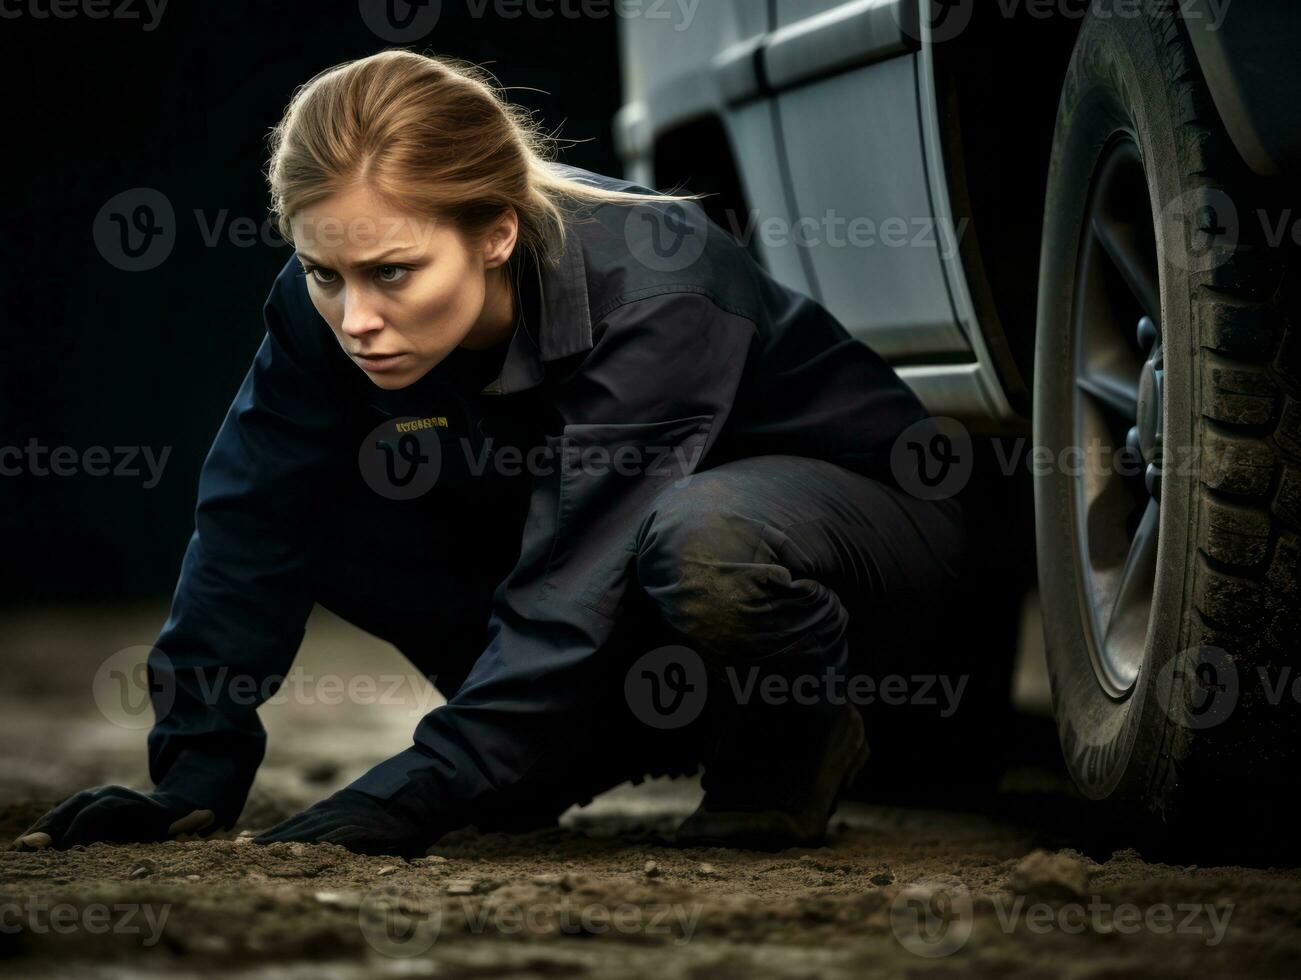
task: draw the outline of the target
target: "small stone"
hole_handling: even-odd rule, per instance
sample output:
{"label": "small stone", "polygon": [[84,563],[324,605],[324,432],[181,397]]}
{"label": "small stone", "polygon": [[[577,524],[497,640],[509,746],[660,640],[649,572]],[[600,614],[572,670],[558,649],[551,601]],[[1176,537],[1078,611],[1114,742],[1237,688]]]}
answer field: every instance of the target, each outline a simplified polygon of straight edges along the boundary
{"label": "small stone", "polygon": [[411,863],[418,865],[435,865],[447,863],[448,859],[442,855],[427,855],[423,857],[414,859]]}
{"label": "small stone", "polygon": [[387,876],[395,873],[399,869],[395,866],[389,865],[380,868],[377,872],[377,876]]}
{"label": "small stone", "polygon": [[709,863],[701,863],[698,868],[699,873],[704,875],[711,876],[719,875],[715,866]]}
{"label": "small stone", "polygon": [[448,883],[446,891],[448,895],[469,895],[474,893],[475,889],[475,882],[468,880],[455,880]]}
{"label": "small stone", "polygon": [[236,839],[238,840],[245,839],[250,839],[257,836],[257,831],[245,829],[239,832]]}
{"label": "small stone", "polygon": [[650,878],[659,877],[661,873],[657,863],[653,860],[647,860],[643,869],[645,876]]}
{"label": "small stone", "polygon": [[1091,871],[1079,857],[1067,852],[1054,853],[1043,850],[1036,850],[1020,860],[1009,876],[1009,886],[1016,892],[1026,894],[1061,895],[1072,897],[1082,896],[1087,890]]}
{"label": "small stone", "polygon": [[185,876],[186,880],[193,881],[197,881],[201,880],[201,876],[196,874],[189,874]]}
{"label": "small stone", "polygon": [[362,899],[357,894],[347,892],[321,891],[315,893],[314,898],[320,903],[327,906],[350,910],[360,909]]}
{"label": "small stone", "polygon": [[300,842],[290,843],[290,847],[289,849],[291,854],[298,857],[305,856],[309,851],[308,845]]}
{"label": "small stone", "polygon": [[134,867],[128,876],[133,879],[146,877],[152,874],[156,869],[153,863],[146,860]]}
{"label": "small stone", "polygon": [[870,879],[871,883],[878,886],[886,886],[891,884],[894,880],[893,874],[887,871],[872,875]]}

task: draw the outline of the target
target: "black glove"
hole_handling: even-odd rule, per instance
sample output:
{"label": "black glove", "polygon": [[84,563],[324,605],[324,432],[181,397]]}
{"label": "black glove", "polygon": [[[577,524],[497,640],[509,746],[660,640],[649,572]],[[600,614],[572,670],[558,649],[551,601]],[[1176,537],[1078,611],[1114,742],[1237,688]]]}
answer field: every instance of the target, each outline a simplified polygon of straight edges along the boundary
{"label": "black glove", "polygon": [[87,845],[97,842],[130,843],[162,841],[181,834],[209,832],[216,829],[214,812],[196,805],[168,792],[142,793],[113,784],[80,791],[44,815],[11,845],[11,850],[66,849],[78,844]]}
{"label": "black glove", "polygon": [[448,828],[446,824],[436,826],[426,806],[412,794],[399,794],[388,800],[382,800],[359,791],[345,788],[254,838],[256,845],[282,842],[333,843],[359,853],[371,855],[421,856]]}

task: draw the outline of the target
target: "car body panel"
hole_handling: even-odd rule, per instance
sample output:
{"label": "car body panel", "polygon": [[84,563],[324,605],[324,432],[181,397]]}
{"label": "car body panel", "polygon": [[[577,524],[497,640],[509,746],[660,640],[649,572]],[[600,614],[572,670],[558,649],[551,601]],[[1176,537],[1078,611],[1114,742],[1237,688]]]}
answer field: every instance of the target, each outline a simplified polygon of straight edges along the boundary
{"label": "car body panel", "polygon": [[[923,76],[931,67],[918,43],[916,0],[782,0],[767,5],[747,0],[713,0],[681,31],[662,19],[624,18],[620,23],[626,102],[615,120],[617,142],[627,177],[655,187],[654,148],[660,136],[707,114],[722,120],[750,212],[727,229],[739,237],[755,235],[758,255],[776,279],[819,300],[857,337],[888,359],[934,413],[953,415],[988,428],[1021,424],[1005,398],[979,337],[954,239],[962,230],[949,213],[933,105],[922,104],[935,88]],[[798,244],[801,231],[814,245]]]}

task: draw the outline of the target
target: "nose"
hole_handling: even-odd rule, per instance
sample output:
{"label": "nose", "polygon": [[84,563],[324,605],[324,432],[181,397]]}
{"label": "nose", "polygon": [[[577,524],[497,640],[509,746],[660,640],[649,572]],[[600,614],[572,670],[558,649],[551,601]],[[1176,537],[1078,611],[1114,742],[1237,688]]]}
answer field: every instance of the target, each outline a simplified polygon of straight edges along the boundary
{"label": "nose", "polygon": [[351,337],[360,337],[382,329],[384,323],[375,306],[369,303],[363,290],[345,290],[343,318],[340,331]]}

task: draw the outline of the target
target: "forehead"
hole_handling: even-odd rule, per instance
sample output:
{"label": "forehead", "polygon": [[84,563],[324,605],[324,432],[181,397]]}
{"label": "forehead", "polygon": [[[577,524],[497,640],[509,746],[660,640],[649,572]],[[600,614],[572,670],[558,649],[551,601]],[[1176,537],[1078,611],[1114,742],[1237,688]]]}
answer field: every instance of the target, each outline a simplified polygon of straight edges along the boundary
{"label": "forehead", "polygon": [[450,222],[400,208],[360,184],[304,207],[291,218],[295,247],[316,257],[329,254],[335,260],[346,261],[381,250],[397,250],[431,252],[459,244],[459,237]]}

